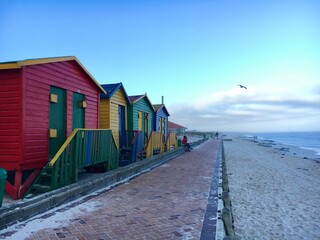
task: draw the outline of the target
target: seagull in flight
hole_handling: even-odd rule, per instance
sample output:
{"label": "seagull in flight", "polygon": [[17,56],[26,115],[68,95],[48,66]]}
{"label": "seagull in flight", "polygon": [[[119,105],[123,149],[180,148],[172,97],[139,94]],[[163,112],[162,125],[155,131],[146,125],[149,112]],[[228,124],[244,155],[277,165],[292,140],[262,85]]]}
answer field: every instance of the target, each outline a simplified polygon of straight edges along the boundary
{"label": "seagull in flight", "polygon": [[241,88],[247,89],[248,88],[242,85],[237,85]]}

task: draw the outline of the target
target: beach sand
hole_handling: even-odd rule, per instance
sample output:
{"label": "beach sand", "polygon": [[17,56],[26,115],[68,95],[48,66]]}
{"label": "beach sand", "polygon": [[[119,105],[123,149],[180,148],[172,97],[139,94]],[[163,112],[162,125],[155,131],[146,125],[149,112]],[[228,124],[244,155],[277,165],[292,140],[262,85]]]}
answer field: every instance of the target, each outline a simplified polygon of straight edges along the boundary
{"label": "beach sand", "polygon": [[320,156],[315,155],[311,152],[288,146],[279,145],[272,142],[260,142],[233,136],[232,141],[224,141],[225,155],[232,208],[234,219],[234,228],[236,236],[240,239],[306,239],[310,240],[315,239],[320,239]]}

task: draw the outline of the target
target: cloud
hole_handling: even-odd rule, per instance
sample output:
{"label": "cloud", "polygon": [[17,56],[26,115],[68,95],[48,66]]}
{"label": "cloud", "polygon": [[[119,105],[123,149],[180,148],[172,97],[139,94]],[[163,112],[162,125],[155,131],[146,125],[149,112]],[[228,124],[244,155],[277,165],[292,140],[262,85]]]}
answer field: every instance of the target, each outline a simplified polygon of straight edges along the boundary
{"label": "cloud", "polygon": [[185,126],[189,129],[201,130],[224,131],[295,131],[320,130],[320,125],[318,124],[320,117],[320,98],[319,94],[312,94],[305,96],[300,96],[297,91],[292,91],[292,88],[281,89],[270,86],[262,88],[257,86],[253,86],[247,89],[234,88],[224,91],[216,92],[209,95],[198,98],[193,101],[188,103],[170,106],[171,120],[172,121]]}

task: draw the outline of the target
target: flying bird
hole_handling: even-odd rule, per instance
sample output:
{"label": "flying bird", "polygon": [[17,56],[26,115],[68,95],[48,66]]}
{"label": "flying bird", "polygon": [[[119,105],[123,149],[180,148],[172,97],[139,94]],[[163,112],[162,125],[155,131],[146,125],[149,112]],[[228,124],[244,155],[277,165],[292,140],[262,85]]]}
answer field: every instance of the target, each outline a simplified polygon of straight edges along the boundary
{"label": "flying bird", "polygon": [[241,88],[247,89],[248,88],[242,85],[237,85]]}

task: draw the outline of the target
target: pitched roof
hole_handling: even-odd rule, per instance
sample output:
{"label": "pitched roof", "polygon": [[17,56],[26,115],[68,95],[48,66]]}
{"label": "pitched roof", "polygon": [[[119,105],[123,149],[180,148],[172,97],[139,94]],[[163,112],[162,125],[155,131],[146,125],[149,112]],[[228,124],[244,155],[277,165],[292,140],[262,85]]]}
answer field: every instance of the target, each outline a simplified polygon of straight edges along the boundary
{"label": "pitched roof", "polygon": [[130,101],[132,104],[137,102],[144,98],[146,98],[147,101],[150,105],[153,110],[154,111],[155,111],[154,107],[148,97],[146,93],[143,95],[139,95],[129,96]]}
{"label": "pitched roof", "polygon": [[130,103],[131,101],[132,103],[136,102],[144,97],[146,95],[136,95],[134,96],[129,96]]}
{"label": "pitched roof", "polygon": [[75,61],[84,71],[90,78],[100,90],[101,92],[105,93],[104,89],[101,86],[89,72],[81,63],[75,56],[66,56],[62,57],[56,57],[46,58],[28,59],[19,61],[15,61],[5,62],[0,63],[0,69],[16,69],[20,68],[24,66],[42,64],[58,62],[67,61]]}
{"label": "pitched roof", "polygon": [[187,129],[187,128],[172,122],[168,121],[168,128],[177,129],[175,128],[180,128]]}
{"label": "pitched roof", "polygon": [[170,116],[170,115],[167,109],[164,104],[154,104],[153,106],[156,112],[157,112],[162,109],[165,111],[168,116]]}
{"label": "pitched roof", "polygon": [[110,99],[115,93],[119,88],[121,88],[125,96],[127,103],[130,103],[130,100],[126,92],[122,83],[120,82],[121,83],[105,84],[101,85],[104,90],[105,90],[106,94],[102,94],[99,96],[103,99]]}
{"label": "pitched roof", "polygon": [[160,110],[164,105],[162,104],[155,104],[153,105],[156,111]]}

